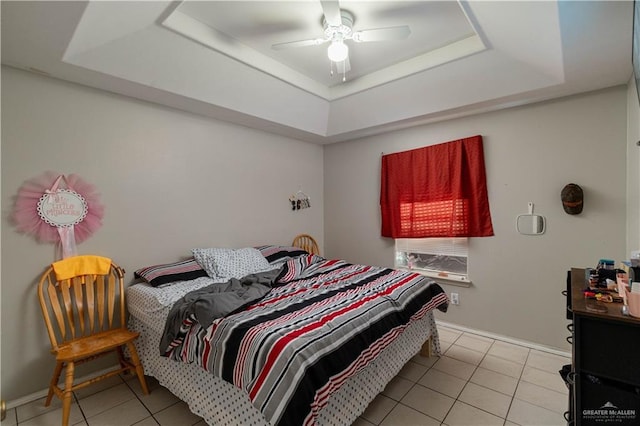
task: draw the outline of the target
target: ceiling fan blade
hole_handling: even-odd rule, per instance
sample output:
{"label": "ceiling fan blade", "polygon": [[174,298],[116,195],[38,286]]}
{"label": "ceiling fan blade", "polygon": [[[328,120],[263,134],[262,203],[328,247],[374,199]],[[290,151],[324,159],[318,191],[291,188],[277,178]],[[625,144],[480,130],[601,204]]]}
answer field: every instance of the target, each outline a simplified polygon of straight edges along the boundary
{"label": "ceiling fan blade", "polygon": [[365,30],[354,32],[352,39],[357,42],[387,41],[392,40],[402,40],[408,38],[411,32],[409,26],[402,26]]}
{"label": "ceiling fan blade", "polygon": [[339,2],[338,0],[322,0],[321,2],[324,15],[326,21],[329,26],[336,27],[342,25],[342,21]]}
{"label": "ceiling fan blade", "polygon": [[319,45],[328,41],[328,40],[321,38],[315,38],[317,39],[299,40],[301,41],[286,42],[274,44],[270,47],[274,50],[281,50],[291,48],[303,47],[308,46]]}

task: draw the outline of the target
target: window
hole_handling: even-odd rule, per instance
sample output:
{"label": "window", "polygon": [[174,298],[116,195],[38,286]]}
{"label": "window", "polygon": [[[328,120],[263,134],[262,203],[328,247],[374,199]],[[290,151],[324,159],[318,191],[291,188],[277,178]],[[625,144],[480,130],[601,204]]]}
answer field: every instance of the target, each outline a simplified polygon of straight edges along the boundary
{"label": "window", "polygon": [[467,273],[468,245],[468,238],[461,237],[459,238],[427,238],[407,239],[401,238],[395,240],[395,268],[408,270],[432,277],[465,283],[470,283]]}
{"label": "window", "polygon": [[467,272],[468,250],[468,237],[485,237],[494,235],[489,208],[482,136],[478,135],[471,137],[382,156],[380,197],[381,215],[381,236],[395,239],[395,268],[410,270],[428,276],[465,284],[470,284]]}

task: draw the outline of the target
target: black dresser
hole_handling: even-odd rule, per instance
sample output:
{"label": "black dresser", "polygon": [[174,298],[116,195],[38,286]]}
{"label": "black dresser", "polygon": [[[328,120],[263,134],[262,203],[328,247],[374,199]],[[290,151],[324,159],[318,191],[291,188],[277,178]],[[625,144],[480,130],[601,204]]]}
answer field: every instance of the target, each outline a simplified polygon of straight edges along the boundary
{"label": "black dresser", "polygon": [[566,380],[570,390],[569,412],[565,416],[570,425],[640,425],[640,319],[622,315],[622,303],[607,303],[584,298],[583,290],[587,287],[584,269],[573,268],[567,275],[567,317],[571,322],[568,327],[572,335],[567,339],[572,343],[572,363]]}

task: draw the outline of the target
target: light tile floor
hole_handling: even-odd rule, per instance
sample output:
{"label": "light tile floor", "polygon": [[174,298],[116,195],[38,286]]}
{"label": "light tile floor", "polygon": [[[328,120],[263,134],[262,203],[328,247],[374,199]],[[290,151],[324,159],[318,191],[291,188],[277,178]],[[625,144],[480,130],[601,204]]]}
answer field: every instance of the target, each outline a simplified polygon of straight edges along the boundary
{"label": "light tile floor", "polygon": [[[443,356],[428,358],[414,356],[352,426],[397,426],[516,425],[566,425],[563,415],[568,405],[568,391],[558,372],[564,364],[571,363],[569,358],[439,326],[439,332]],[[203,420],[190,412],[186,405],[151,378],[147,379],[152,394],[143,396],[136,378],[115,377],[76,392],[71,414],[70,424],[95,426],[160,425],[164,426],[205,425]],[[59,425],[61,417],[60,401],[55,397],[50,407],[44,407],[44,398],[9,410],[1,426],[40,426]]]}

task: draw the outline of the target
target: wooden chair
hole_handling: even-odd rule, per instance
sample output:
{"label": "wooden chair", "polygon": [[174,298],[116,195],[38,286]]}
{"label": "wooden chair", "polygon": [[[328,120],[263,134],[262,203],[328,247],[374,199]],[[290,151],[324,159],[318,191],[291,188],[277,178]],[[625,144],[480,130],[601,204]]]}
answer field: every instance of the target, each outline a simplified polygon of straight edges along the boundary
{"label": "wooden chair", "polygon": [[[42,276],[38,285],[38,295],[44,319],[52,347],[51,352],[56,356],[56,364],[44,406],[49,406],[54,394],[62,400],[63,409],[62,426],[68,425],[72,396],[72,392],[112,376],[125,372],[136,373],[144,394],[149,393],[142,366],[133,343],[140,333],[130,331],[126,328],[125,315],[124,271],[109,259],[97,256],[75,256],[53,263]],[[119,366],[99,376],[74,384],[74,366],[114,352],[119,362]],[[62,371],[65,367],[64,386],[60,388],[58,384]],[[124,357],[124,346],[128,349],[131,360]]]}
{"label": "wooden chair", "polygon": [[295,237],[292,243],[292,246],[300,248],[310,253],[319,255],[320,251],[317,243],[313,237],[307,234],[300,234]]}

